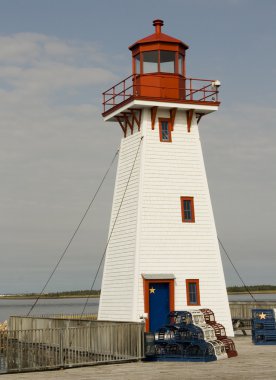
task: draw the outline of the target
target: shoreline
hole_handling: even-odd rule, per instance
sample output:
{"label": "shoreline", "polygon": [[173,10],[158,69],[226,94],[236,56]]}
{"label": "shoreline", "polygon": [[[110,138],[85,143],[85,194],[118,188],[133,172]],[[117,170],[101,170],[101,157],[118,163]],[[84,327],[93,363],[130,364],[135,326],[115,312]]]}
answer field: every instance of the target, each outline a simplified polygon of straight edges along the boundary
{"label": "shoreline", "polygon": [[[43,295],[39,297],[39,299],[66,299],[85,298],[100,298],[100,296],[98,295],[69,295],[65,296],[61,295],[62,296],[51,296]],[[20,296],[16,295],[14,296],[9,295],[5,296],[1,295],[0,298],[0,300],[34,300],[38,298],[38,296],[33,296],[24,295]]]}
{"label": "shoreline", "polygon": [[[250,291],[251,294],[276,294],[276,290],[257,290],[255,291]],[[242,291],[240,292],[227,292],[228,295],[246,295],[250,293],[248,291]]]}
{"label": "shoreline", "polygon": [[[93,298],[97,299],[100,298],[100,295],[91,295],[87,294],[73,295],[59,295],[61,296],[48,295],[44,294],[46,295],[42,295],[38,298],[43,299],[51,299],[55,300],[60,299],[66,299],[87,298]],[[0,295],[0,300],[33,300],[37,299],[39,295],[29,295],[25,294],[27,295]],[[276,294],[276,290],[264,290],[262,291],[252,291],[251,294]],[[249,294],[249,293],[245,291],[240,291],[242,292],[227,292],[228,295],[232,296],[245,295]]]}

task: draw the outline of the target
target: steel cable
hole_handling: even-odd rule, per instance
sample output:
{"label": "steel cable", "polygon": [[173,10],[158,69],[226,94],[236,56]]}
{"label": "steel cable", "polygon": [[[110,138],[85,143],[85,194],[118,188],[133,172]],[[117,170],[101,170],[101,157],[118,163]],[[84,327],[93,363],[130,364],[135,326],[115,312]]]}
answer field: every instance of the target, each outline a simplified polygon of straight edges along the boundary
{"label": "steel cable", "polygon": [[[90,293],[92,291],[98,275],[105,256],[110,241],[117,221],[127,190],[135,165],[140,148],[143,139],[143,135],[140,140],[139,146],[138,146],[134,160],[128,179],[122,198],[115,218],[112,228],[110,233],[102,256],[99,264],[94,278],[90,289]],[[90,295],[88,295],[81,314],[81,318],[82,318],[90,298]]]}
{"label": "steel cable", "polygon": [[257,301],[243,280],[241,276],[236,268],[229,255],[222,243],[218,236],[217,236],[219,243],[227,257],[229,261],[233,267],[235,271],[242,283],[244,287],[249,294],[256,303],[257,303]]}
{"label": "steel cable", "polygon": [[105,180],[116,158],[118,154],[119,150],[117,150],[110,164],[101,181],[96,191],[82,217],[74,232],[66,246],[56,265],[55,266],[46,282],[34,303],[31,307],[27,315],[28,317],[32,311],[41,297],[43,293],[50,281],[58,267],[65,255],[72,242],[78,231],[81,225],[90,209],[95,199]]}

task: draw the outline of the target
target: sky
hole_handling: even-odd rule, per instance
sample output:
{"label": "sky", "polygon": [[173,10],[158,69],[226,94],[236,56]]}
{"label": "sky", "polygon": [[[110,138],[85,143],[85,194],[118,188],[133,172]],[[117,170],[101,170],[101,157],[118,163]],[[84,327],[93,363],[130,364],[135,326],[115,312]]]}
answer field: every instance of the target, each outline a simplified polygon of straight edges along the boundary
{"label": "sky", "polygon": [[[276,148],[275,104],[276,94],[276,2],[272,0],[135,0],[0,0],[0,259],[0,293],[37,292],[41,290],[78,224],[112,159],[120,143],[121,129],[114,123],[104,123],[102,117],[102,92],[131,73],[131,55],[128,48],[134,41],[153,33],[152,20],[158,18],[164,19],[164,32],[187,43],[190,47],[187,53],[187,77],[218,79],[222,82],[220,96],[222,102],[219,111],[203,118],[200,123],[200,134],[218,234],[246,284],[276,284],[276,227],[275,223],[276,207]],[[60,266],[45,291],[86,289],[90,287],[106,244],[116,168],[115,164],[111,172]],[[222,251],[226,281],[228,285],[241,285],[238,277]],[[100,288],[100,275],[95,288]]]}

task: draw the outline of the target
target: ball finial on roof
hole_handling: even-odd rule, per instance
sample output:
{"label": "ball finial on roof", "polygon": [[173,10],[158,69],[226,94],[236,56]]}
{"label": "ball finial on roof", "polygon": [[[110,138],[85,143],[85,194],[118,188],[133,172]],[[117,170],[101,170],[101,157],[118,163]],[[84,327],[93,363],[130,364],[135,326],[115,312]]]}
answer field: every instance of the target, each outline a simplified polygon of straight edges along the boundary
{"label": "ball finial on roof", "polygon": [[164,24],[163,20],[159,19],[155,19],[157,20],[153,20],[153,26],[155,26],[155,32],[157,33],[161,33],[161,29]]}

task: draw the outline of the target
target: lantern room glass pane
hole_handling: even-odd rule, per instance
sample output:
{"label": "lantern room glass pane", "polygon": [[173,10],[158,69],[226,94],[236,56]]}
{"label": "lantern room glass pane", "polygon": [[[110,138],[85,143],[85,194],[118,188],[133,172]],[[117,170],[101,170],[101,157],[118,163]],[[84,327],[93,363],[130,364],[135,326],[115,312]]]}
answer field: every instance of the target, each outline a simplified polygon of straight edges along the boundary
{"label": "lantern room glass pane", "polygon": [[136,74],[140,74],[140,54],[139,54],[134,57],[135,61],[135,72]]}
{"label": "lantern room glass pane", "polygon": [[158,51],[156,50],[157,51],[152,51],[144,52],[143,55],[143,73],[147,73],[158,72]]}
{"label": "lantern room glass pane", "polygon": [[184,59],[183,55],[179,54],[178,63],[178,71],[180,75],[184,75],[183,68],[183,63]]}
{"label": "lantern room glass pane", "polygon": [[175,73],[175,59],[176,53],[171,51],[160,51],[160,71],[163,72],[171,73]]}

